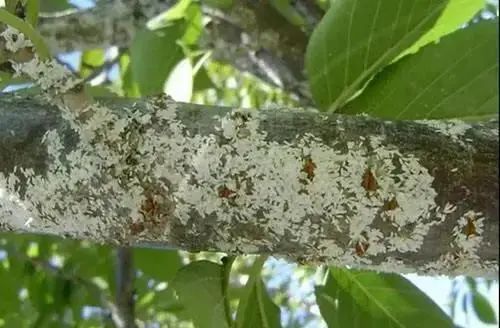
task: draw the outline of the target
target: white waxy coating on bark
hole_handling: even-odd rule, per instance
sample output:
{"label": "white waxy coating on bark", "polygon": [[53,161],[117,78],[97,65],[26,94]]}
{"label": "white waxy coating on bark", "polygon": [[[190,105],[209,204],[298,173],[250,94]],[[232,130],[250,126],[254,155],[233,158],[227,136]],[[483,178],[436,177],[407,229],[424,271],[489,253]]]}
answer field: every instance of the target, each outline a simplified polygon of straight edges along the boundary
{"label": "white waxy coating on bark", "polygon": [[55,60],[45,61],[40,61],[36,55],[33,59],[25,63],[13,63],[12,66],[16,72],[15,76],[25,75],[36,81],[39,86],[44,90],[57,90],[57,92],[64,92],[74,87],[74,86],[81,81],[72,77],[69,70]]}
{"label": "white waxy coating on bark", "polygon": [[[220,119],[222,134],[227,142],[219,142],[216,135],[187,135],[181,122],[176,119],[174,103],[167,103],[166,108],[151,104],[149,113],[132,112],[128,118],[120,118],[103,106],[92,107],[93,116],[83,124],[74,124],[81,138],[77,148],[65,157],[61,153],[63,146],[56,132],[48,132],[44,139],[52,160],[47,177],[30,176],[26,198],[39,217],[49,217],[64,231],[78,231],[85,221],[87,234],[106,221],[120,219],[118,214],[125,210],[133,218],[140,219],[139,209],[145,198],[144,184],[159,185],[165,196],[171,196],[176,205],[174,216],[186,224],[194,211],[203,217],[214,216],[221,228],[221,236],[226,236],[223,222],[255,222],[255,218],[264,213],[259,225],[273,232],[277,239],[291,231],[293,241],[306,244],[312,243],[321,232],[321,225],[313,221],[313,217],[321,217],[321,221],[336,226],[338,230],[343,222],[348,222],[348,234],[354,246],[343,254],[352,258],[355,254],[354,245],[359,241],[368,242],[371,246],[365,251],[369,256],[392,250],[403,252],[419,250],[428,229],[434,224],[430,217],[436,206],[434,199],[436,193],[431,185],[433,179],[417,159],[381,145],[381,140],[373,137],[349,145],[349,150],[343,153],[310,134],[299,136],[295,144],[269,142],[265,140],[266,133],[259,130],[259,113],[240,110]],[[394,231],[389,237],[370,227],[386,201],[396,196],[399,206],[390,216]],[[360,182],[368,166],[373,170],[378,186],[375,192],[367,192]],[[130,167],[123,160],[135,153],[132,179],[119,183],[116,178]],[[318,246],[323,256],[331,257],[340,251],[332,241]],[[305,157],[314,161],[314,178],[310,181],[303,169]],[[217,190],[223,186],[231,191],[233,197],[221,198]],[[152,119],[163,121],[164,128],[157,131],[151,124]],[[105,203],[96,203],[101,194],[114,195]],[[368,146],[378,149],[373,157],[368,156]],[[139,126],[147,131],[143,137],[137,133]],[[168,181],[173,187],[170,191],[162,181]],[[143,176],[145,180],[140,182],[136,176]],[[114,169],[112,176],[108,168]],[[233,198],[236,206],[230,204]]]}
{"label": "white waxy coating on bark", "polygon": [[32,47],[33,43],[28,39],[25,38],[24,34],[21,33],[16,29],[8,25],[7,27],[0,35],[2,37],[5,39],[5,48],[10,51],[15,53],[21,49],[28,47]]}
{"label": "white waxy coating on bark", "polygon": [[453,140],[461,144],[465,143],[460,139],[465,136],[466,132],[471,128],[471,125],[466,123],[463,121],[456,119],[451,119],[449,120],[419,120],[415,122],[417,122],[430,127],[442,134],[448,136]]}
{"label": "white waxy coating on bark", "polygon": [[[93,115],[83,123],[67,108],[60,108],[81,138],[73,152],[63,155],[64,147],[57,132],[49,131],[43,139],[51,160],[46,176],[35,175],[29,170],[19,170],[28,180],[23,202],[19,203],[19,188],[14,174],[6,178],[0,173],[2,219],[16,229],[26,229],[25,222],[29,220],[32,231],[69,233],[79,236],[88,235],[94,238],[111,238],[105,227],[118,226],[127,216],[136,222],[142,220],[140,209],[147,197],[148,187],[154,186],[156,195],[176,205],[170,217],[163,217],[158,239],[169,240],[169,220],[175,219],[187,224],[194,213],[211,220],[219,229],[220,240],[216,244],[223,251],[239,250],[254,251],[263,246],[270,247],[286,235],[290,240],[315,249],[321,258],[343,265],[372,264],[369,259],[360,257],[355,246],[366,242],[363,252],[367,255],[376,255],[391,251],[403,253],[419,251],[428,232],[434,225],[441,223],[454,208],[450,203],[439,215],[443,219],[436,221],[432,218],[439,210],[434,200],[437,192],[432,187],[433,178],[414,156],[401,154],[397,148],[386,145],[380,137],[365,137],[347,144],[347,150],[340,150],[337,144],[328,144],[311,134],[300,135],[292,142],[279,143],[266,140],[267,133],[259,127],[260,118],[266,114],[239,109],[219,119],[219,134],[190,135],[176,115],[177,109],[174,103],[164,99],[153,99],[142,112],[129,108],[126,115],[119,115],[97,103],[88,109]],[[459,256],[447,255],[426,267],[430,271],[449,266],[481,265],[475,258],[477,249],[457,238],[456,247],[462,249]],[[264,231],[271,231],[275,239],[252,240],[239,237],[232,242],[228,222],[253,223]],[[397,199],[397,207],[382,213],[394,229],[387,236],[371,225],[388,200]],[[333,240],[325,238],[324,224],[332,226],[350,237],[350,247],[342,248]],[[57,77],[51,80],[55,89],[66,88],[58,82],[61,78],[58,68],[38,62],[40,67],[17,66],[30,72],[44,71]],[[360,183],[368,167],[377,183],[377,190],[368,190]],[[399,262],[389,259],[377,267],[387,269]],[[306,159],[311,160],[309,171],[304,169]],[[226,188],[226,196],[221,197],[220,188]],[[14,203],[21,204],[16,211]]]}

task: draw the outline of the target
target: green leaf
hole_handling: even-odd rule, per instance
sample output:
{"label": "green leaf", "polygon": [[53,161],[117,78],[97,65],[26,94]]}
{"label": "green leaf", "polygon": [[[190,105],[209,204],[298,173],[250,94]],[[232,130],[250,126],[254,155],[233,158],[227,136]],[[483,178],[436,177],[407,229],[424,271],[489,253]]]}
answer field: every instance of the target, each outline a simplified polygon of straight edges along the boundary
{"label": "green leaf", "polygon": [[179,0],[175,5],[166,12],[163,18],[167,20],[172,20],[179,19],[183,18],[189,5],[191,4],[192,0]]}
{"label": "green leaf", "polygon": [[226,314],[224,308],[224,299],[222,287],[223,278],[224,274],[222,266],[206,260],[193,262],[180,269],[172,282],[172,285],[187,313],[192,320],[196,328],[229,328],[226,318]]}
{"label": "green leaf", "polygon": [[472,304],[475,312],[478,318],[483,322],[489,324],[497,324],[497,319],[493,308],[490,303],[482,294],[475,290],[472,293]]}
{"label": "green leaf", "polygon": [[147,24],[148,28],[152,30],[155,30],[163,28],[167,26],[176,20],[180,20],[186,18],[186,13],[187,9],[191,4],[192,0],[179,0],[176,4],[166,11],[150,20]]}
{"label": "green leaf", "polygon": [[193,69],[190,58],[184,58],[174,67],[170,73],[168,78],[165,84],[164,91],[167,95],[171,96],[174,100],[182,102],[190,102],[192,96],[193,86]]}
{"label": "green leaf", "polygon": [[402,276],[395,274],[385,274],[376,272],[331,268],[325,285],[316,287],[316,298],[321,313],[329,327],[413,327],[417,328],[424,327],[453,327],[453,321],[426,295]]}
{"label": "green leaf", "polygon": [[467,284],[472,291],[478,290],[477,289],[477,283],[475,278],[471,277],[465,277],[466,281]]}
{"label": "green leaf", "polygon": [[450,0],[448,4],[437,21],[434,27],[425,34],[413,45],[397,57],[399,58],[408,54],[415,53],[420,48],[425,45],[438,40],[442,37],[457,30],[459,28],[465,23],[469,22],[477,13],[485,7],[486,1],[484,0]]}
{"label": "green leaf", "polygon": [[201,67],[198,71],[194,77],[193,83],[193,87],[194,91],[202,91],[207,89],[216,88],[216,86],[208,74],[207,70],[205,67]]}
{"label": "green leaf", "polygon": [[249,278],[242,293],[239,303],[236,316],[236,327],[241,328],[261,327],[268,328],[281,327],[280,314],[280,310],[278,306],[274,304],[266,290],[261,278],[261,271],[267,257],[263,256],[256,257],[256,259],[249,272]]}
{"label": "green leaf", "polygon": [[74,8],[75,7],[66,0],[42,0],[40,4],[40,11],[43,12],[53,12],[62,11],[67,9]]}
{"label": "green leaf", "polygon": [[320,110],[335,110],[342,106],[360,90],[368,80],[404,50],[410,46],[432,27],[447,3],[446,0],[346,0],[342,1],[332,1],[330,8],[316,28],[311,37],[306,52],[305,65],[313,98]]}
{"label": "green leaf", "polygon": [[496,114],[498,110],[498,68],[497,29],[498,19],[478,22],[442,38],[438,44],[427,45],[415,54],[403,58],[385,69],[372,80],[361,94],[339,112],[343,113],[354,114],[363,112],[375,116],[392,119],[438,119],[462,117],[478,117]]}
{"label": "green leaf", "polygon": [[54,277],[54,281],[52,294],[54,298],[54,309],[61,310],[65,308],[65,306],[72,303],[72,296],[77,286],[74,282],[69,279],[62,277]]}
{"label": "green leaf", "polygon": [[85,78],[89,75],[96,69],[103,65],[105,62],[105,53],[104,49],[92,49],[90,50],[83,51],[80,64],[80,75]]}
{"label": "green leaf", "polygon": [[169,281],[173,279],[180,267],[182,267],[182,261],[177,250],[146,248],[134,248],[133,250],[134,262],[137,268],[151,278],[153,278],[158,281]]}
{"label": "green leaf", "polygon": [[290,0],[269,0],[271,6],[275,8],[287,21],[293,25],[297,26],[301,26],[305,25],[305,20],[297,10],[291,5]]}
{"label": "green leaf", "polygon": [[233,4],[233,0],[205,0],[204,3],[205,4],[212,7],[223,9],[229,9]]}
{"label": "green leaf", "polygon": [[26,3],[26,18],[27,22],[31,24],[34,28],[37,26],[39,10],[40,8],[39,0],[27,0]]}
{"label": "green leaf", "polygon": [[4,3],[5,3],[5,7],[10,13],[14,13],[17,5],[19,1],[20,0],[5,0]]}
{"label": "green leaf", "polygon": [[0,298],[0,317],[4,317],[10,313],[14,313],[18,311],[20,305],[19,292],[22,287],[22,280],[18,276],[14,275],[10,267],[11,266],[10,262],[20,260],[7,257],[0,261],[0,288],[2,295]]}
{"label": "green leaf", "polygon": [[233,264],[236,258],[235,256],[225,256],[221,259],[223,271],[222,288],[222,292],[224,300],[224,307],[226,316],[226,320],[232,327],[232,321],[230,305],[229,297],[230,279],[230,275]]}
{"label": "green leaf", "polygon": [[119,64],[120,70],[121,84],[122,90],[125,97],[136,98],[140,97],[140,93],[139,88],[137,82],[133,79],[131,66],[130,63],[130,57],[128,54],[124,54],[120,57]]}
{"label": "green leaf", "polygon": [[142,95],[144,96],[161,93],[167,76],[173,68],[183,57],[183,52],[177,41],[182,35],[183,30],[181,24],[177,24],[154,30],[144,29],[136,33],[135,37],[130,48],[130,66],[132,71],[132,75]]}
{"label": "green leaf", "polygon": [[16,29],[25,35],[29,39],[31,40],[33,44],[37,51],[37,53],[41,59],[48,59],[50,56],[50,52],[48,48],[40,34],[28,23],[19,18],[0,7],[0,21]]}
{"label": "green leaf", "polygon": [[84,88],[85,92],[89,95],[93,97],[97,97],[102,98],[110,97],[114,98],[121,95],[121,91],[120,89],[116,89],[114,85],[109,85],[105,86],[99,85],[95,86],[85,85]]}
{"label": "green leaf", "polygon": [[199,4],[193,3],[186,9],[185,15],[186,23],[186,28],[184,34],[182,38],[182,42],[187,45],[192,45],[196,44],[202,32],[203,28],[203,23],[202,21],[203,17],[201,9]]}
{"label": "green leaf", "polygon": [[251,328],[255,327],[270,328],[281,327],[280,308],[275,304],[273,302],[267,292],[264,284],[260,278],[259,278],[252,287],[244,313],[244,317],[245,319],[240,327],[245,328]]}

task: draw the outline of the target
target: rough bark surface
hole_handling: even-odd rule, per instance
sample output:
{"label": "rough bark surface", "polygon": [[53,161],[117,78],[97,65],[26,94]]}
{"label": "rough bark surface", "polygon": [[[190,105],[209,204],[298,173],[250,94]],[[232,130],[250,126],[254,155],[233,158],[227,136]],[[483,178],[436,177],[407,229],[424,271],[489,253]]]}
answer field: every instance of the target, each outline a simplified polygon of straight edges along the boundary
{"label": "rough bark surface", "polygon": [[301,262],[356,266],[384,271],[419,272],[430,274],[463,274],[497,277],[498,271],[498,121],[470,125],[459,121],[385,121],[365,116],[344,116],[300,110],[272,110],[260,111],[220,108],[175,103],[163,97],[139,100],[109,99],[92,106],[80,118],[58,109],[38,98],[25,95],[0,98],[0,226],[2,230],[39,232],[120,245],[148,244],[191,250],[216,250],[234,254],[259,253],[285,256]]}

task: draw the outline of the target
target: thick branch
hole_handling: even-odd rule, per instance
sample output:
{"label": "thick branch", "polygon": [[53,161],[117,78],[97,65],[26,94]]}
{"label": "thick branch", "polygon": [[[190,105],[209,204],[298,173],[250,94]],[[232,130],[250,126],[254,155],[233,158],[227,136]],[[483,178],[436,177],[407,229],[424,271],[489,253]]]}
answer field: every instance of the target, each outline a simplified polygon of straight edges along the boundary
{"label": "thick branch", "polygon": [[283,17],[267,2],[240,1],[235,3],[232,9],[222,12],[205,8],[205,12],[211,19],[211,23],[205,26],[201,44],[213,48],[214,59],[230,63],[241,70],[249,72],[269,83],[282,88],[298,97],[303,105],[311,105],[311,97],[304,77],[304,59],[308,38],[307,34],[299,27],[291,24]]}
{"label": "thick branch", "polygon": [[352,117],[298,110],[236,111],[229,114],[227,109],[173,103],[161,97],[136,102],[120,99],[106,102],[108,107],[94,105],[83,118],[63,119],[58,110],[36,99],[24,97],[3,97],[0,102],[0,170],[8,176],[0,181],[0,225],[5,230],[41,232],[118,244],[154,244],[190,250],[217,250],[230,253],[261,253],[287,256],[299,261],[357,266],[387,271],[496,276],[498,272],[498,122],[469,124],[457,121],[384,121],[364,116]]}

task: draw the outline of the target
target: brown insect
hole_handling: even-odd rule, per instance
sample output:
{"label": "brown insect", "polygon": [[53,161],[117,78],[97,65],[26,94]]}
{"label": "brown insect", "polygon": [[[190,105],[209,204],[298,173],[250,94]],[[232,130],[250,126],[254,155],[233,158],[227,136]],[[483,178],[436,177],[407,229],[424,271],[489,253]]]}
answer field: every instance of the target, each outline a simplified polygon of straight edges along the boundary
{"label": "brown insect", "polygon": [[157,215],[158,214],[160,209],[159,204],[152,196],[148,196],[141,206],[141,213],[145,216],[153,217]]}
{"label": "brown insect", "polygon": [[378,184],[372,171],[368,168],[369,169],[366,169],[364,174],[362,178],[362,181],[361,186],[367,191],[374,191],[378,188]]}
{"label": "brown insect", "polygon": [[467,239],[472,236],[476,236],[477,234],[477,230],[475,224],[475,218],[470,216],[467,219],[467,223],[465,227],[465,231],[466,237]]}
{"label": "brown insect", "polygon": [[129,227],[132,234],[135,235],[139,234],[145,230],[145,226],[143,222],[134,222],[130,224]]}
{"label": "brown insect", "polygon": [[223,186],[219,188],[218,193],[219,197],[224,198],[229,198],[233,196],[236,192],[230,189],[225,186]]}
{"label": "brown insect", "polygon": [[307,175],[307,177],[311,182],[315,175],[314,172],[316,165],[312,160],[311,158],[307,158],[304,164],[302,171],[306,173]]}
{"label": "brown insect", "polygon": [[399,207],[399,205],[397,201],[396,197],[394,197],[390,200],[385,202],[383,208],[385,211],[389,211],[394,210]]}
{"label": "brown insect", "polygon": [[359,256],[363,256],[366,252],[369,247],[369,243],[365,242],[358,241],[356,244],[355,249],[357,255]]}

